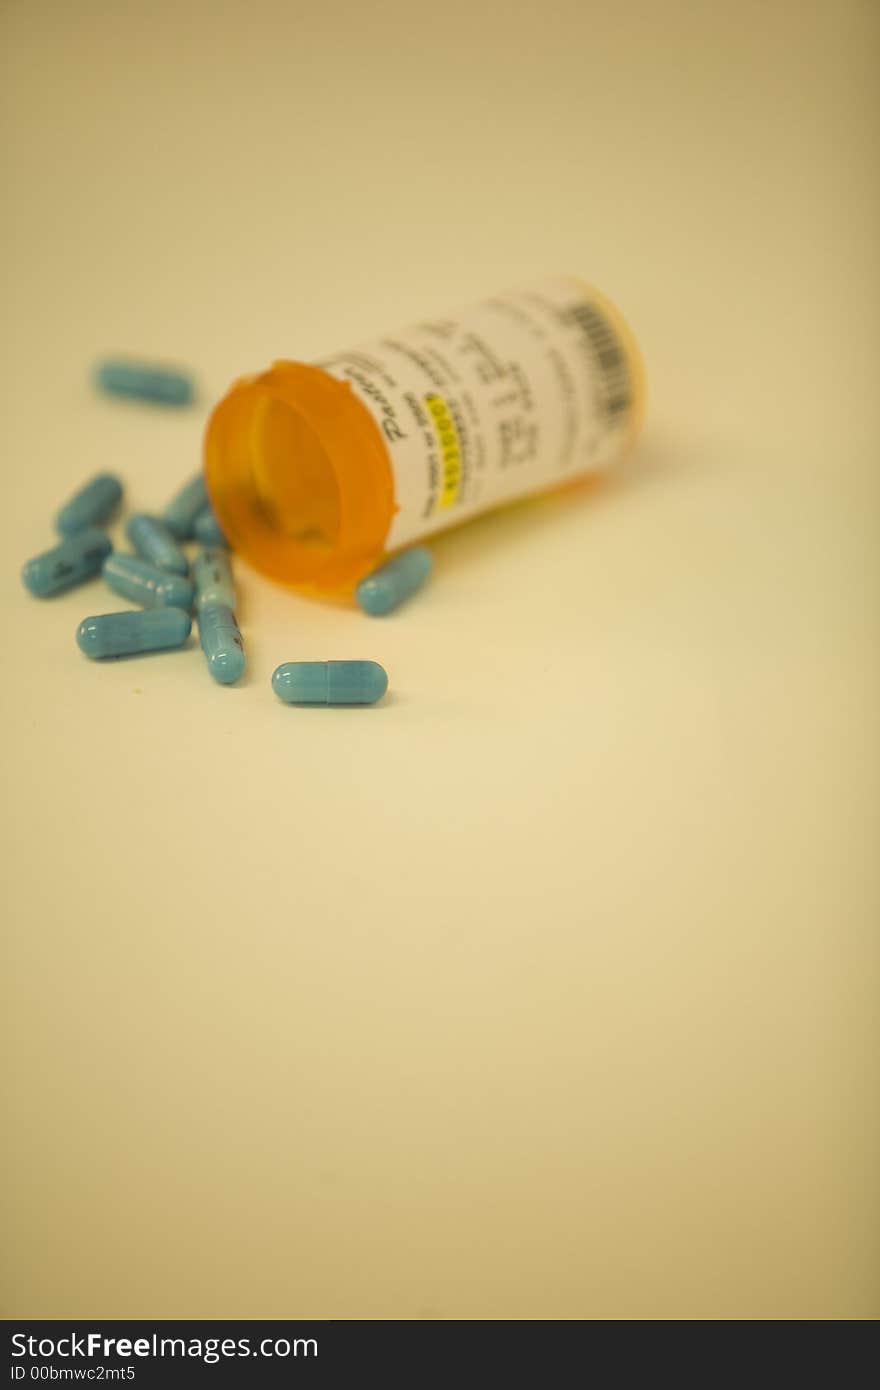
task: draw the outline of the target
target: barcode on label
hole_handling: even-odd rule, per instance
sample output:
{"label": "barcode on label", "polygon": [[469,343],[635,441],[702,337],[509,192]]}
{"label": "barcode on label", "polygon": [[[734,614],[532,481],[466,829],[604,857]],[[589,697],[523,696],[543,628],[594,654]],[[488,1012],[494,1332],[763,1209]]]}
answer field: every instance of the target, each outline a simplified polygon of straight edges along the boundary
{"label": "barcode on label", "polygon": [[605,408],[609,417],[614,418],[628,411],[632,404],[632,392],[625,356],[611,328],[593,304],[579,303],[569,306],[563,313],[564,319],[577,325],[588,339],[602,377]]}

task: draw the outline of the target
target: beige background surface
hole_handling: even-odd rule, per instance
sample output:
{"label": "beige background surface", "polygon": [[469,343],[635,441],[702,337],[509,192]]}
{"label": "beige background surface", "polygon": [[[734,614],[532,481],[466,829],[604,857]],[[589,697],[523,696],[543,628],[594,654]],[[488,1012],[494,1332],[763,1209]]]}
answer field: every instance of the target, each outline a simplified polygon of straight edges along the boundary
{"label": "beige background surface", "polygon": [[[512,5],[6,3],[3,430],[4,845],[12,1102],[3,1306],[8,1316],[121,1317],[865,1318],[878,1314],[877,739],[878,653],[878,6],[870,1]],[[619,301],[644,345],[651,395],[647,433],[632,466],[594,493],[500,514],[437,543],[437,581],[418,603],[382,624],[290,595],[241,570],[241,613],[251,664],[243,689],[213,688],[197,650],[96,668],[75,650],[77,620],[114,603],[99,584],[40,605],[20,589],[18,565],[49,542],[52,511],[84,474],[117,467],[136,506],[157,507],[197,462],[205,409],[182,416],[96,399],[86,383],[90,362],[114,348],[179,359],[198,368],[206,405],[239,373],[283,354],[307,358],[537,274],[579,271]],[[275,702],[267,681],[278,660],[367,655],[387,664],[394,693],[374,711],[294,711]]]}

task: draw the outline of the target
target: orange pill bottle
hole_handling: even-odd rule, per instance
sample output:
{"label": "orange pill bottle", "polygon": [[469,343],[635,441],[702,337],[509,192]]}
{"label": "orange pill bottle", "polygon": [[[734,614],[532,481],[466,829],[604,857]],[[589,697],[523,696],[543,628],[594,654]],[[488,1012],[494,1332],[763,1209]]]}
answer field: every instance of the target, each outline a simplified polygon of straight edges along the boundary
{"label": "orange pill bottle", "polygon": [[348,589],[392,552],[506,502],[561,485],[615,462],[632,442],[641,422],[644,394],[641,360],[634,338],[618,311],[598,292],[578,279],[559,277],[496,296],[447,317],[428,319],[312,364],[281,360],[266,371],[237,381],[214,409],[205,434],[205,473],[210,499],[232,546],[257,569],[280,581],[326,593]]}

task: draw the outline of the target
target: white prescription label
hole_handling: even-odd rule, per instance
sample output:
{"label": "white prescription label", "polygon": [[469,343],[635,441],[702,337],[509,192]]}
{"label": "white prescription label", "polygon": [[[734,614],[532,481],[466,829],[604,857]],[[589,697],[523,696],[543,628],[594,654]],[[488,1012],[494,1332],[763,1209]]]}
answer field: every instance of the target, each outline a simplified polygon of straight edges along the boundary
{"label": "white prescription label", "polygon": [[632,432],[635,397],[632,366],[623,343],[599,300],[575,280],[553,279],[523,290],[499,295],[450,318],[423,322],[314,364],[349,384],[372,414],[386,442],[393,470],[396,510],[387,541],[389,551],[497,505],[552,486],[607,464]]}

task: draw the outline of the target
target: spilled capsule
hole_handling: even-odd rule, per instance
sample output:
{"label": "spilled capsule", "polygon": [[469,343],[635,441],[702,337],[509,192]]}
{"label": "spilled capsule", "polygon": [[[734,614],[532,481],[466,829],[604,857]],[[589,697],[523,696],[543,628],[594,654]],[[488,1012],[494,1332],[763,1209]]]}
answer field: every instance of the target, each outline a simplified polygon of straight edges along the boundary
{"label": "spilled capsule", "polygon": [[236,605],[231,563],[229,553],[224,549],[213,547],[201,551],[194,561],[193,571],[196,593],[196,605],[199,610],[210,605],[220,604],[234,611]]}
{"label": "spilled capsule", "polygon": [[139,514],[132,517],[127,524],[126,531],[127,536],[134,548],[141,557],[159,568],[185,575],[189,572],[189,564],[187,558],[166,526],[159,519],[143,514]]}
{"label": "spilled capsule", "polygon": [[76,632],[77,645],[90,660],[144,653],[156,650],[180,647],[190,635],[192,623],[190,615],[181,609],[172,606],[90,616],[82,621]]}
{"label": "spilled capsule", "polygon": [[417,546],[399,553],[359,583],[355,591],[358,604],[365,613],[374,616],[383,616],[394,610],[421,587],[431,573],[433,562],[431,552],[423,546]]}
{"label": "spilled capsule", "polygon": [[196,517],[193,526],[193,536],[204,545],[213,547],[222,546],[228,546],[228,541],[212,508],[209,503],[199,513]]}
{"label": "spilled capsule", "polygon": [[200,643],[205,656],[211,676],[223,686],[237,681],[245,670],[246,662],[241,635],[233,610],[224,604],[213,603],[199,608],[198,621]]}
{"label": "spilled capsule", "polygon": [[68,537],[57,546],[29,560],[22,569],[22,580],[31,593],[39,597],[48,597],[85,581],[99,572],[106,557],[112,550],[112,543],[102,531],[92,528],[87,528]]}
{"label": "spilled capsule", "polygon": [[202,473],[198,473],[185,483],[166,506],[161,519],[177,540],[185,540],[193,536],[194,521],[207,504],[207,494]]}
{"label": "spilled capsule", "polygon": [[55,523],[57,531],[63,536],[72,535],[88,527],[98,525],[108,520],[122,498],[123,490],[121,483],[115,475],[107,473],[97,475],[75,493],[58,512]]}
{"label": "spilled capsule", "polygon": [[188,610],[192,607],[195,589],[192,580],[153,565],[137,556],[116,553],[108,556],[103,565],[102,576],[110,588],[125,599],[145,607],[172,606]]}
{"label": "spilled capsule", "polygon": [[316,662],[287,662],[277,667],[272,676],[272,687],[277,696],[288,704],[365,705],[376,703],[387,692],[388,676],[382,666],[371,660]]}
{"label": "spilled capsule", "polygon": [[164,405],[181,406],[190,404],[195,396],[193,381],[189,374],[176,368],[131,359],[113,358],[98,362],[94,372],[94,381],[98,390],[109,394],[138,399]]}

